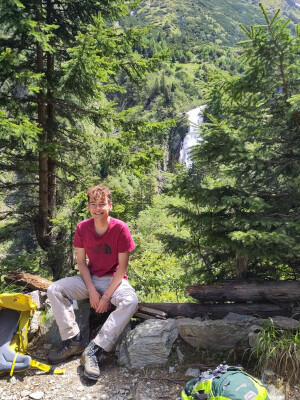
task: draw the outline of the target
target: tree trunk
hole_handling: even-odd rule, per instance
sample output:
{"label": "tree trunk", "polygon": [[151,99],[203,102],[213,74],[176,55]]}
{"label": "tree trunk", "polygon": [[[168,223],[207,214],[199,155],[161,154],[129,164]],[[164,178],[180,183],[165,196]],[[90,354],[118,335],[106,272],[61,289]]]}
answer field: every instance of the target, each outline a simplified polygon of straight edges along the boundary
{"label": "tree trunk", "polygon": [[[47,156],[45,152],[45,147],[47,143],[46,116],[46,99],[42,90],[37,94],[38,119],[38,123],[42,131],[40,139],[39,164],[39,201],[38,214],[35,221],[36,237],[40,246],[43,250],[47,250],[49,247],[48,224],[48,163]],[[37,42],[37,72],[41,73],[44,72],[44,57],[43,50],[40,44]],[[43,17],[39,10],[37,13],[37,21],[41,22]],[[42,1],[40,0],[38,2],[39,7],[42,7]]]}
{"label": "tree trunk", "polygon": [[[52,224],[51,219],[55,218],[56,212],[56,160],[52,156],[48,156],[47,164],[48,166],[48,206],[49,228],[50,234],[53,241],[55,240],[53,236],[52,229]],[[53,143],[55,139],[55,129],[56,125],[55,116],[55,103],[52,91],[48,91],[47,98],[48,103],[47,108],[47,125],[48,139],[48,143]],[[51,74],[54,70],[54,56],[48,52],[47,57],[47,72]]]}
{"label": "tree trunk", "polygon": [[232,281],[232,282],[223,283],[219,285],[204,285],[198,284],[187,286],[186,291],[189,295],[201,302],[209,302],[207,301],[222,302],[232,301],[239,302],[246,302],[250,301],[255,302],[289,303],[295,303],[300,301],[300,285],[299,281],[268,281],[260,283],[250,282],[236,282]]}
{"label": "tree trunk", "polygon": [[238,252],[237,251],[235,260],[236,274],[236,279],[238,280],[242,280],[246,279],[248,266],[248,256],[240,252]]}
{"label": "tree trunk", "polygon": [[[49,155],[49,151],[46,147],[53,144],[55,140],[56,121],[55,114],[55,99],[51,88],[54,71],[54,56],[51,52],[47,52],[46,59],[47,97],[42,91],[38,95],[38,120],[39,124],[42,128],[42,135],[40,140],[41,148],[39,155],[39,211],[36,225],[37,239],[39,244],[43,250],[47,251],[48,262],[53,274],[56,279],[60,277],[56,272],[58,255],[52,250],[55,246],[56,240],[53,230],[53,220],[56,214],[56,171],[57,163],[54,154]],[[38,72],[45,72],[43,48],[37,43],[37,68]],[[46,20],[47,24],[51,24],[53,4],[51,0],[47,0],[46,13]],[[41,12],[37,12],[37,21],[41,23],[43,19]],[[41,0],[38,3],[42,9],[43,4]]]}
{"label": "tree trunk", "polygon": [[[47,67],[48,87],[49,87],[47,95],[47,123],[48,143],[52,144],[55,140],[56,121],[55,114],[55,100],[53,94],[52,87],[53,83],[52,83],[54,72],[54,56],[51,52],[47,52]],[[56,159],[50,155],[48,158],[48,204],[49,228],[52,240],[55,241],[55,239],[53,236],[51,219],[55,218],[56,210]],[[50,24],[52,23],[52,12],[53,12],[51,0],[47,0],[47,23]],[[50,42],[51,45],[53,45],[53,38]]]}
{"label": "tree trunk", "polygon": [[262,303],[258,304],[245,304],[234,303],[207,305],[192,303],[142,303],[143,306],[163,311],[171,318],[182,317],[189,318],[193,318],[197,317],[213,319],[222,319],[230,312],[245,315],[252,315],[256,317],[265,318],[279,316],[291,317],[300,321],[300,307],[296,307],[288,306],[285,308],[272,304],[266,304]]}
{"label": "tree trunk", "polygon": [[20,271],[11,271],[10,274],[4,277],[5,282],[9,283],[13,283],[19,286],[25,287],[26,289],[33,290],[40,290],[38,291],[46,292],[48,288],[52,282],[44,278],[34,275],[28,273],[24,273]]}

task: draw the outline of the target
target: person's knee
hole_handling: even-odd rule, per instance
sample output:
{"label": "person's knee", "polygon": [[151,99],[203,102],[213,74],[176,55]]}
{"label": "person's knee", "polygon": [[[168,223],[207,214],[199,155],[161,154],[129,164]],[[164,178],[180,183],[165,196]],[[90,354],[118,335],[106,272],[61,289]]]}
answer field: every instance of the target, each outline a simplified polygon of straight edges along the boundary
{"label": "person's knee", "polygon": [[138,308],[138,298],[135,292],[133,298],[132,304],[133,302],[134,312],[136,312]]}
{"label": "person's knee", "polygon": [[50,296],[53,294],[54,290],[54,285],[56,284],[52,283],[51,283],[47,289],[47,294],[48,298],[50,294]]}
{"label": "person's knee", "polygon": [[47,290],[47,295],[50,300],[51,298],[51,297],[55,296],[55,295],[57,292],[57,282],[54,282],[50,284]]}
{"label": "person's knee", "polygon": [[137,311],[138,307],[138,298],[135,292],[133,291],[128,292],[125,294],[120,306],[128,308],[132,313],[133,314]]}

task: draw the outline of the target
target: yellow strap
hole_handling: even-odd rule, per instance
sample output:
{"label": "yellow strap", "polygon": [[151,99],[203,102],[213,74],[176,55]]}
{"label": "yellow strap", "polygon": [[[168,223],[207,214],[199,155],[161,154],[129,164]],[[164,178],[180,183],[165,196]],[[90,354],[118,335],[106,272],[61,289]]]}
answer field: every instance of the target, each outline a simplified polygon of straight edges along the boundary
{"label": "yellow strap", "polygon": [[44,371],[49,372],[56,374],[63,374],[65,373],[65,369],[59,369],[52,367],[49,365],[41,363],[35,360],[31,359],[30,364],[33,367],[35,367]]}
{"label": "yellow strap", "polygon": [[10,374],[10,376],[12,376],[14,371],[15,363],[18,356],[17,352],[14,357],[14,358],[11,369]]}
{"label": "yellow strap", "polygon": [[28,345],[28,340],[27,335],[28,327],[30,326],[31,316],[31,312],[29,311],[24,311],[20,313],[20,316],[18,324],[18,329],[17,333],[19,337],[19,352],[23,354],[26,354],[27,349]]}

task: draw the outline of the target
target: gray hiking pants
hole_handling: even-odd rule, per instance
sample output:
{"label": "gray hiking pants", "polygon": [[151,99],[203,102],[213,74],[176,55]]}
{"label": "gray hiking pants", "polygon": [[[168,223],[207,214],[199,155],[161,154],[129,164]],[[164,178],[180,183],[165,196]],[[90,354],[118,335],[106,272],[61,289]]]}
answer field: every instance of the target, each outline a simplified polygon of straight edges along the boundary
{"label": "gray hiking pants", "polygon": [[[82,300],[88,298],[89,294],[85,284],[80,276],[64,278],[53,283],[49,287],[47,291],[48,296],[60,333],[62,340],[66,340],[71,338],[78,334],[80,330],[76,322],[73,308],[70,300]],[[115,343],[137,309],[138,305],[138,299],[136,293],[127,280],[123,279],[121,283],[114,292],[111,298],[111,302],[117,309],[111,313],[93,341],[106,351],[110,351],[113,347]],[[97,291],[101,294],[105,292],[110,283],[113,278],[112,276],[98,277],[92,274],[92,281]]]}

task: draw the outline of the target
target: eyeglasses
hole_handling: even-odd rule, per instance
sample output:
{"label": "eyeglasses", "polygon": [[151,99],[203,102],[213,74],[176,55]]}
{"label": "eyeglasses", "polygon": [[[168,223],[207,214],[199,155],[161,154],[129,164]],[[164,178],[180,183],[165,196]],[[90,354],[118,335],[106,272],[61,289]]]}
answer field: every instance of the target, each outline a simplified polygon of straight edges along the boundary
{"label": "eyeglasses", "polygon": [[108,204],[106,203],[95,203],[91,202],[93,203],[89,203],[89,205],[91,208],[95,208],[99,207],[100,208],[104,208],[108,206]]}

